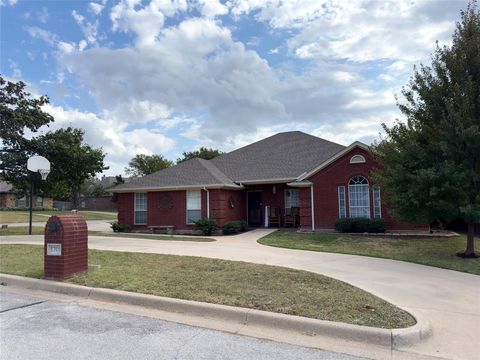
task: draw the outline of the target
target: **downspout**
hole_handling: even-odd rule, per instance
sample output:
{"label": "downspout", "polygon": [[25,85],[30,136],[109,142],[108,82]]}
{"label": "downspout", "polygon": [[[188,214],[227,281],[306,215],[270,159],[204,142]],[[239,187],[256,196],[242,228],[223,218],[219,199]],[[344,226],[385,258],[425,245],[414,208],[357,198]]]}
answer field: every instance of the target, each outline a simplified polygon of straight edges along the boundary
{"label": "downspout", "polygon": [[204,189],[206,191],[207,199],[206,197],[207,207],[207,218],[210,219],[210,204],[209,191],[205,186]]}
{"label": "downspout", "polygon": [[316,231],[315,230],[315,221],[314,204],[314,197],[313,184],[312,182],[311,189],[311,214],[312,232]]}

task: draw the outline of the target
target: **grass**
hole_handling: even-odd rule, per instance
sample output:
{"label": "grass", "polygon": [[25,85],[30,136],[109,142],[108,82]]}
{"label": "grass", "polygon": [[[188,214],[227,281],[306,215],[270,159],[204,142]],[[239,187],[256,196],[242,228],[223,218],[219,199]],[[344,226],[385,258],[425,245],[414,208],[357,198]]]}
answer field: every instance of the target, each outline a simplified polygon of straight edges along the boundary
{"label": "grass", "polygon": [[259,240],[261,244],[278,247],[285,248],[359,255],[399,260],[459,271],[480,275],[480,259],[460,259],[454,254],[465,249],[466,243],[466,237],[462,236],[450,238],[398,238],[374,236],[349,236],[341,234],[307,234],[285,231],[277,231]]}
{"label": "grass", "polygon": [[[29,222],[29,215],[28,211],[0,211],[0,224],[18,223]],[[79,211],[78,214],[83,216],[87,220],[112,220],[112,221],[117,219],[117,214],[112,212],[101,212],[103,213],[84,211]],[[49,216],[56,215],[71,215],[73,212],[67,211],[44,210],[46,211],[39,211],[33,212],[32,220],[36,222],[40,222],[47,221]]]}
{"label": "grass", "polygon": [[190,237],[180,237],[165,235],[161,235],[134,233],[110,233],[99,231],[89,231],[89,235],[96,236],[112,237],[127,238],[132,238],[152,240],[178,241],[182,241],[205,242],[213,242],[216,240],[211,238],[194,237],[196,236]]}
{"label": "grass", "polygon": [[[361,325],[388,328],[395,328],[411,326],[416,322],[408,313],[383,300],[349,284],[314,273],[279,267],[241,262],[195,257],[89,250],[89,263],[101,266],[73,278],[69,282],[86,286],[110,288],[176,298],[243,307]],[[28,245],[0,245],[0,272],[39,278],[43,277],[43,247]]]}
{"label": "grass", "polygon": [[[28,226],[21,226],[19,227],[9,227],[4,229],[0,229],[0,236],[4,235],[27,235],[29,230]],[[32,226],[32,234],[36,235],[40,234],[43,235],[44,233],[44,227],[34,226]]]}

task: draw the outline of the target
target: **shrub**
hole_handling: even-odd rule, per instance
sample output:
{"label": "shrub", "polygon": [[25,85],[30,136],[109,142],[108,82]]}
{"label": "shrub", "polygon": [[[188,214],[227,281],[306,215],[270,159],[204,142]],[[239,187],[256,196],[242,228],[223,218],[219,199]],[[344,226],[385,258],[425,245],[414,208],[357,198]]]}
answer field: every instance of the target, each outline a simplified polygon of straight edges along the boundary
{"label": "shrub", "polygon": [[111,227],[114,232],[129,232],[131,229],[129,225],[125,224],[118,223],[117,221],[116,221],[111,224]]}
{"label": "shrub", "polygon": [[201,231],[203,235],[207,235],[208,236],[212,235],[212,233],[218,229],[217,225],[216,225],[215,221],[207,218],[203,218],[195,222],[195,227],[196,229]]}
{"label": "shrub", "polygon": [[385,232],[385,228],[384,219],[354,218],[341,218],[336,221],[335,226],[335,230],[345,233],[381,233]]}
{"label": "shrub", "polygon": [[246,231],[248,227],[247,223],[245,221],[237,220],[238,221],[233,221],[225,223],[223,230],[223,234],[227,235],[231,234],[235,234]]}

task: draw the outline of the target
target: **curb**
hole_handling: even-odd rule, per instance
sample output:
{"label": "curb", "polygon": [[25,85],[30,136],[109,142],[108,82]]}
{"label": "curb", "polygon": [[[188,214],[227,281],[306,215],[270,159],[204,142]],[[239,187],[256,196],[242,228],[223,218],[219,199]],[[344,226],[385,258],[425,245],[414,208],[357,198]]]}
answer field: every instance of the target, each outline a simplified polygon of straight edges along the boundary
{"label": "curb", "polygon": [[163,297],[110,289],[89,287],[48,280],[30,278],[0,273],[0,281],[2,285],[24,288],[34,290],[46,291],[106,302],[113,302],[146,307],[164,311],[189,315],[225,321],[232,321],[244,325],[250,325],[266,328],[300,332],[305,334],[331,337],[385,347],[392,349],[414,345],[428,337],[431,333],[431,328],[428,322],[416,316],[417,324],[409,328],[395,329],[384,329],[309,318],[238,307]]}

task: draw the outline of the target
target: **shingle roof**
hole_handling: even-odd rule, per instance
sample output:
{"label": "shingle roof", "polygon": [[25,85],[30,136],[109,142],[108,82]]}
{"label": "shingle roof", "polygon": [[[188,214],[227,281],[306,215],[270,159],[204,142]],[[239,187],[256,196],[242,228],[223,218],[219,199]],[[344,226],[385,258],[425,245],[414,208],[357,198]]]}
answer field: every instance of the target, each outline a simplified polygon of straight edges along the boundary
{"label": "shingle roof", "polygon": [[239,187],[236,183],[253,181],[270,180],[286,181],[295,179],[329,159],[346,147],[299,131],[280,133],[210,160],[194,159],[186,161],[174,166],[118,186],[113,189],[123,191],[130,189],[144,189],[167,188],[210,185],[230,187]]}
{"label": "shingle roof", "polygon": [[119,185],[111,190],[143,189],[166,188],[171,188],[191,186],[216,185],[220,187],[224,186],[229,187],[240,187],[227,177],[212,163],[207,160],[197,158],[182,162],[177,165],[159,171],[137,179],[133,179],[127,183]]}
{"label": "shingle roof", "polygon": [[236,182],[272,179],[294,179],[298,177],[303,173],[317,166],[345,148],[345,146],[322,139],[299,131],[288,132],[280,133],[218,157],[211,160],[222,172]]}

